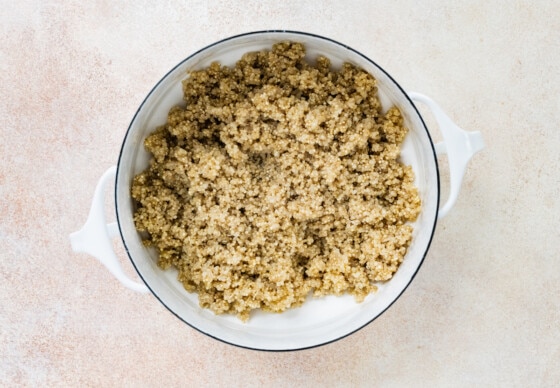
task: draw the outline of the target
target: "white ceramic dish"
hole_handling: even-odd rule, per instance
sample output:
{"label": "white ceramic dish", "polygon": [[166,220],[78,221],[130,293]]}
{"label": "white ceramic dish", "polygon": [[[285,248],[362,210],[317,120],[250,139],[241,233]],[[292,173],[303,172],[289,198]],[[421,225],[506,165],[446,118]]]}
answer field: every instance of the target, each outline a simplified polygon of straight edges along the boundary
{"label": "white ceramic dish", "polygon": [[[71,235],[73,250],[89,253],[99,259],[125,286],[140,292],[150,292],[181,320],[203,333],[230,344],[253,349],[278,351],[304,349],[328,343],[347,336],[371,322],[391,306],[411,282],[421,265],[428,250],[438,218],[449,211],[456,200],[466,166],[472,156],[484,146],[479,132],[469,133],[457,128],[431,99],[416,93],[407,93],[377,64],[353,49],[329,39],[305,33],[282,31],[262,31],[235,36],[210,45],[187,58],[165,75],[144,100],[133,119],[123,142],[117,166],[109,169],[99,182],[87,222],[81,230]],[[401,156],[403,162],[413,167],[422,202],[422,211],[414,225],[413,241],[400,268],[391,280],[380,285],[377,293],[369,295],[363,303],[356,303],[351,296],[316,298],[309,298],[303,306],[280,314],[254,312],[248,323],[243,323],[233,316],[215,315],[210,311],[199,307],[197,295],[188,293],[176,279],[176,272],[159,270],[155,252],[144,247],[133,223],[134,204],[129,192],[132,178],[147,166],[150,156],[144,149],[143,141],[150,132],[165,122],[168,111],[171,107],[182,102],[181,82],[190,70],[203,68],[216,60],[225,65],[233,65],[245,52],[269,49],[274,43],[287,40],[303,42],[310,60],[321,54],[327,56],[336,68],[344,62],[350,62],[370,72],[378,81],[379,95],[384,108],[396,105],[401,109],[409,132],[403,146]],[[110,238],[118,235],[119,231],[131,261],[144,283],[136,283],[125,276],[112,249]],[[445,205],[440,209],[440,188],[436,150],[448,153],[451,175],[450,196]],[[435,146],[413,100],[427,104],[436,117],[445,139],[444,143]],[[115,178],[115,197],[117,224],[106,224],[103,211],[105,185]]]}

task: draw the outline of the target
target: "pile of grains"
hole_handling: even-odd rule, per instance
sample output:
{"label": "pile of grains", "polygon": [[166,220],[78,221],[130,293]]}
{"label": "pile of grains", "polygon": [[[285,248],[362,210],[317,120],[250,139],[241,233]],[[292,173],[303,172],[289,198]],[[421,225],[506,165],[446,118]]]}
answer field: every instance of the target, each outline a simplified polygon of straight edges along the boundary
{"label": "pile of grains", "polygon": [[284,42],[274,45],[270,51],[246,53],[231,69],[214,62],[208,69],[192,72],[183,83],[185,106],[171,108],[166,122],[146,139],[145,147],[153,156],[150,166],[133,179],[132,195],[138,205],[134,217],[136,228],[145,235],[145,244],[155,247],[159,253],[158,265],[163,269],[175,267],[186,290],[198,293],[200,305],[217,313],[232,313],[246,321],[253,309],[280,312],[302,304],[310,293],[317,295],[352,293],[359,302],[376,289],[375,282],[389,280],[397,270],[411,241],[412,229],[408,222],[415,220],[421,208],[412,169],[398,162],[400,146],[407,132],[398,108],[392,107],[384,114],[377,95],[376,81],[370,74],[350,64],[345,64],[338,70],[332,70],[328,59],[320,56],[313,65],[304,60],[305,50],[301,43]]}

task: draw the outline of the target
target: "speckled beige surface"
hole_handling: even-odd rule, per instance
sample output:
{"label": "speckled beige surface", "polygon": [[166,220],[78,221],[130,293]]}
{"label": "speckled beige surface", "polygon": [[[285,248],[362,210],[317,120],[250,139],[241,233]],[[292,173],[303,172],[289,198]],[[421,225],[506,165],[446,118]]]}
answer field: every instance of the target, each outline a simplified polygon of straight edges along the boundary
{"label": "speckled beige surface", "polygon": [[[3,3],[0,21],[1,138],[0,195],[0,385],[61,386],[469,386],[560,386],[560,171],[560,5],[554,1],[514,2],[434,2],[418,7],[415,1],[357,2],[282,1],[272,2],[141,2],[54,2],[23,0]],[[438,225],[433,245],[420,272],[402,297],[376,321],[352,336],[324,347],[292,353],[265,353],[240,349],[213,340],[184,325],[150,295],[138,295],[124,288],[93,258],[71,252],[68,235],[84,223],[95,184],[105,169],[115,163],[124,133],[139,103],[160,77],[184,57],[210,43],[233,34],[269,28],[293,29],[316,33],[344,42],[380,63],[405,89],[420,91],[436,99],[462,128],[482,131],[488,147],[470,164],[457,206]],[[133,273],[121,247],[116,244],[129,275]]]}

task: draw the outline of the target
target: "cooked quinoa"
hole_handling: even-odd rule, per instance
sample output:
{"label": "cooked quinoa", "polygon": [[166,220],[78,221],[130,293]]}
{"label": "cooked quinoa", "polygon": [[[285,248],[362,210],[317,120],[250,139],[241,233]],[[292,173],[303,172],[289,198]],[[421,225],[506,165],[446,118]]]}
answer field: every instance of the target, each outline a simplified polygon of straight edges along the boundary
{"label": "cooked quinoa", "polygon": [[284,42],[274,45],[270,51],[246,53],[231,69],[214,62],[208,69],[191,72],[183,82],[185,105],[171,108],[166,123],[145,139],[145,147],[153,156],[150,166],[133,179],[132,196],[138,204],[134,217],[137,230],[143,233],[145,244],[156,248],[159,254],[158,265],[163,269],[178,268],[179,278],[187,291],[198,293],[200,305],[217,313],[231,313],[246,321],[253,309],[280,312],[302,304],[310,292],[315,296],[352,293],[359,302],[376,289],[375,283],[390,280],[402,261],[413,236],[409,221],[415,221],[421,207],[411,168],[399,162],[400,146],[407,132],[399,109],[393,106],[384,113],[377,95],[376,81],[372,75],[348,63],[337,70],[332,70],[328,58],[319,57],[313,65],[304,60],[305,50],[301,43]]}

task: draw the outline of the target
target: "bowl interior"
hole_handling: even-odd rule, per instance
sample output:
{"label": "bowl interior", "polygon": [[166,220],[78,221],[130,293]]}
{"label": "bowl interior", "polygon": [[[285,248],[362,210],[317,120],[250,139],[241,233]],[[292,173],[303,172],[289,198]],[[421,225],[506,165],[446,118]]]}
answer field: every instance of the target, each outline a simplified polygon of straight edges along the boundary
{"label": "bowl interior", "polygon": [[[266,350],[295,350],[324,344],[346,336],[375,319],[395,301],[414,277],[425,256],[435,228],[439,198],[439,178],[433,146],[427,130],[415,107],[405,93],[385,71],[358,52],[331,40],[303,33],[278,31],[246,34],[221,41],[202,50],[186,59],[169,72],[153,89],[142,104],[132,121],[123,143],[119,159],[116,182],[116,201],[119,226],[129,256],[139,274],[156,297],[171,311],[189,325],[217,339],[243,347]],[[197,295],[186,292],[176,278],[177,274],[174,270],[162,271],[156,266],[156,251],[144,247],[133,223],[134,204],[130,195],[132,177],[147,167],[150,156],[144,149],[143,142],[147,135],[164,123],[171,107],[182,103],[182,81],[187,75],[187,71],[204,68],[216,60],[225,65],[233,65],[245,52],[269,49],[274,43],[288,40],[302,42],[306,48],[307,56],[311,61],[320,54],[327,56],[336,68],[344,62],[350,62],[365,69],[377,78],[380,99],[385,110],[394,104],[400,108],[409,131],[401,152],[401,161],[413,167],[422,203],[422,211],[414,225],[413,241],[400,268],[390,281],[380,285],[377,293],[369,295],[362,303],[356,303],[352,296],[309,298],[303,306],[280,314],[254,312],[248,323],[243,323],[233,316],[225,315],[217,316],[210,311],[199,307]]]}

